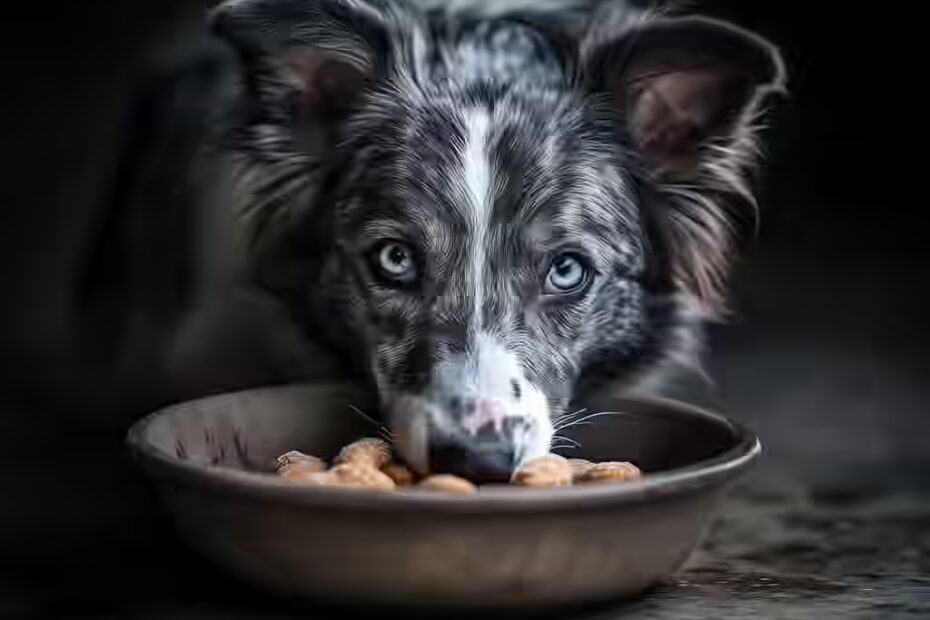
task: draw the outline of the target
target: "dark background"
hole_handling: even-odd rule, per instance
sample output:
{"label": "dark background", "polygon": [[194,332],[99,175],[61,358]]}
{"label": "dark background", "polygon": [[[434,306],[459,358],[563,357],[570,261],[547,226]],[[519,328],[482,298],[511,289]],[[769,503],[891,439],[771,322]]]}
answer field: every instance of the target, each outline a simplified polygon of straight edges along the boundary
{"label": "dark background", "polygon": [[[925,224],[930,98],[925,93],[926,37],[922,20],[895,5],[734,1],[693,4],[756,30],[780,44],[789,62],[790,96],[769,119],[766,174],[760,182],[762,226],[757,239],[748,240],[734,283],[736,313],[730,325],[714,329],[709,368],[716,386],[705,398],[753,426],[768,447],[765,465],[731,507],[685,585],[637,608],[644,617],[687,617],[688,605],[699,604],[713,617],[916,617],[930,613],[930,568],[928,371],[930,234]],[[185,171],[198,139],[215,110],[207,103],[223,52],[199,37],[203,4],[163,1],[9,5],[4,14],[3,171],[0,234],[0,617],[181,617],[264,617],[269,603],[227,583],[177,547],[121,448],[127,423],[171,397],[154,361],[193,290],[192,258],[198,250],[190,235],[189,201],[198,188]],[[764,595],[746,585],[746,571],[781,576],[788,598]]]}

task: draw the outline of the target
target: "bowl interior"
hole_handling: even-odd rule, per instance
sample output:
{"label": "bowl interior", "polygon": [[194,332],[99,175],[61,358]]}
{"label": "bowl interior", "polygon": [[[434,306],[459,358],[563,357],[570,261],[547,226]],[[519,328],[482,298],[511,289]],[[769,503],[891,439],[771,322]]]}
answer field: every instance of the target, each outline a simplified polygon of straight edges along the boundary
{"label": "bowl interior", "polygon": [[[378,436],[379,427],[354,410],[374,414],[376,409],[368,395],[354,386],[340,384],[319,384],[257,390],[223,395],[178,405],[151,416],[134,429],[135,439],[171,459],[178,459],[194,465],[217,466],[249,471],[270,471],[277,456],[291,449],[326,458],[334,456],[342,446],[362,436]],[[678,404],[655,400],[633,400],[605,397],[575,406],[571,410],[585,409],[585,414],[608,412],[558,433],[578,442],[581,447],[559,450],[564,456],[602,460],[626,460],[634,462],[647,473],[661,472],[694,466],[720,457],[748,443],[746,433],[722,417]]]}

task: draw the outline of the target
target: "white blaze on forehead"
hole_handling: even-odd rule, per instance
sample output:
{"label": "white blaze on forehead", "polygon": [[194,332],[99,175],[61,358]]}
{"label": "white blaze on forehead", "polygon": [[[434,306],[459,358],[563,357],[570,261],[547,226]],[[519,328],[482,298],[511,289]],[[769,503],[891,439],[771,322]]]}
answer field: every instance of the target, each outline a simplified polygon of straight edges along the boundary
{"label": "white blaze on forehead", "polygon": [[491,169],[487,151],[490,122],[488,111],[481,109],[476,109],[468,112],[465,119],[467,134],[467,138],[464,155],[464,172],[466,185],[473,207],[480,209],[486,208],[490,196],[491,178]]}
{"label": "white blaze on forehead", "polygon": [[450,356],[437,363],[433,370],[433,386],[443,395],[453,394],[467,398],[493,398],[508,401],[514,400],[512,382],[516,381],[522,386],[526,383],[521,365],[518,358],[495,338],[487,333],[478,333],[468,351]]}
{"label": "white blaze on forehead", "polygon": [[486,260],[485,248],[488,241],[493,198],[492,193],[493,174],[488,153],[488,141],[490,125],[490,117],[488,111],[481,109],[475,109],[466,113],[465,122],[467,135],[463,158],[463,178],[471,224],[471,234],[469,238],[469,258],[467,279],[473,303],[473,313],[470,326],[473,336],[481,327],[483,300],[484,273]]}
{"label": "white blaze on forehead", "polygon": [[485,333],[480,333],[476,339],[476,345],[473,351],[467,356],[466,363],[469,377],[475,384],[479,395],[498,397],[510,400],[512,389],[511,381],[516,380],[523,384],[523,370],[516,356],[506,348],[496,339]]}

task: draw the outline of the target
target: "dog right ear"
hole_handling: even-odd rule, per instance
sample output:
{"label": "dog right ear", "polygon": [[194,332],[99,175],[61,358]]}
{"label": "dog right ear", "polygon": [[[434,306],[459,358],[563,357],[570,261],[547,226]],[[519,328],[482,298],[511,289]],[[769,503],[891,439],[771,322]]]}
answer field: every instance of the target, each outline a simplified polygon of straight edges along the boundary
{"label": "dog right ear", "polygon": [[247,119],[239,128],[239,146],[264,159],[272,160],[313,158],[324,150],[339,123],[351,109],[370,82],[385,72],[390,61],[390,38],[386,14],[365,2],[342,0],[228,0],[212,11],[210,22],[214,32],[232,46],[239,58],[244,80],[244,106]]}
{"label": "dog right ear", "polygon": [[[713,316],[725,314],[725,283],[735,243],[737,225],[755,212],[755,201],[748,179],[754,168],[759,118],[770,94],[784,92],[786,75],[782,56],[773,44],[732,24],[702,17],[663,17],[646,14],[641,20],[624,20],[624,3],[605,2],[607,13],[594,20],[581,46],[587,87],[608,103],[615,114],[616,125],[637,157],[657,219],[666,238],[675,284]],[[622,19],[610,20],[610,12],[619,10]]]}

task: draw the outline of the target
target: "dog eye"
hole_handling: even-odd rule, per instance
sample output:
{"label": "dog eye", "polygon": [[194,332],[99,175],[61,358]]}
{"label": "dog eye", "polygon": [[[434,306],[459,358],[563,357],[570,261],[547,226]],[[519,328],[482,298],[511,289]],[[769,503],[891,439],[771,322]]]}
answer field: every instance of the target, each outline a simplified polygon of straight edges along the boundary
{"label": "dog eye", "polygon": [[546,278],[544,289],[547,294],[564,294],[576,292],[585,286],[589,279],[589,269],[578,257],[572,254],[562,254],[553,261]]}
{"label": "dog eye", "polygon": [[384,277],[392,281],[402,283],[410,283],[417,277],[416,267],[410,247],[398,242],[388,242],[379,246],[375,252],[376,265]]}

